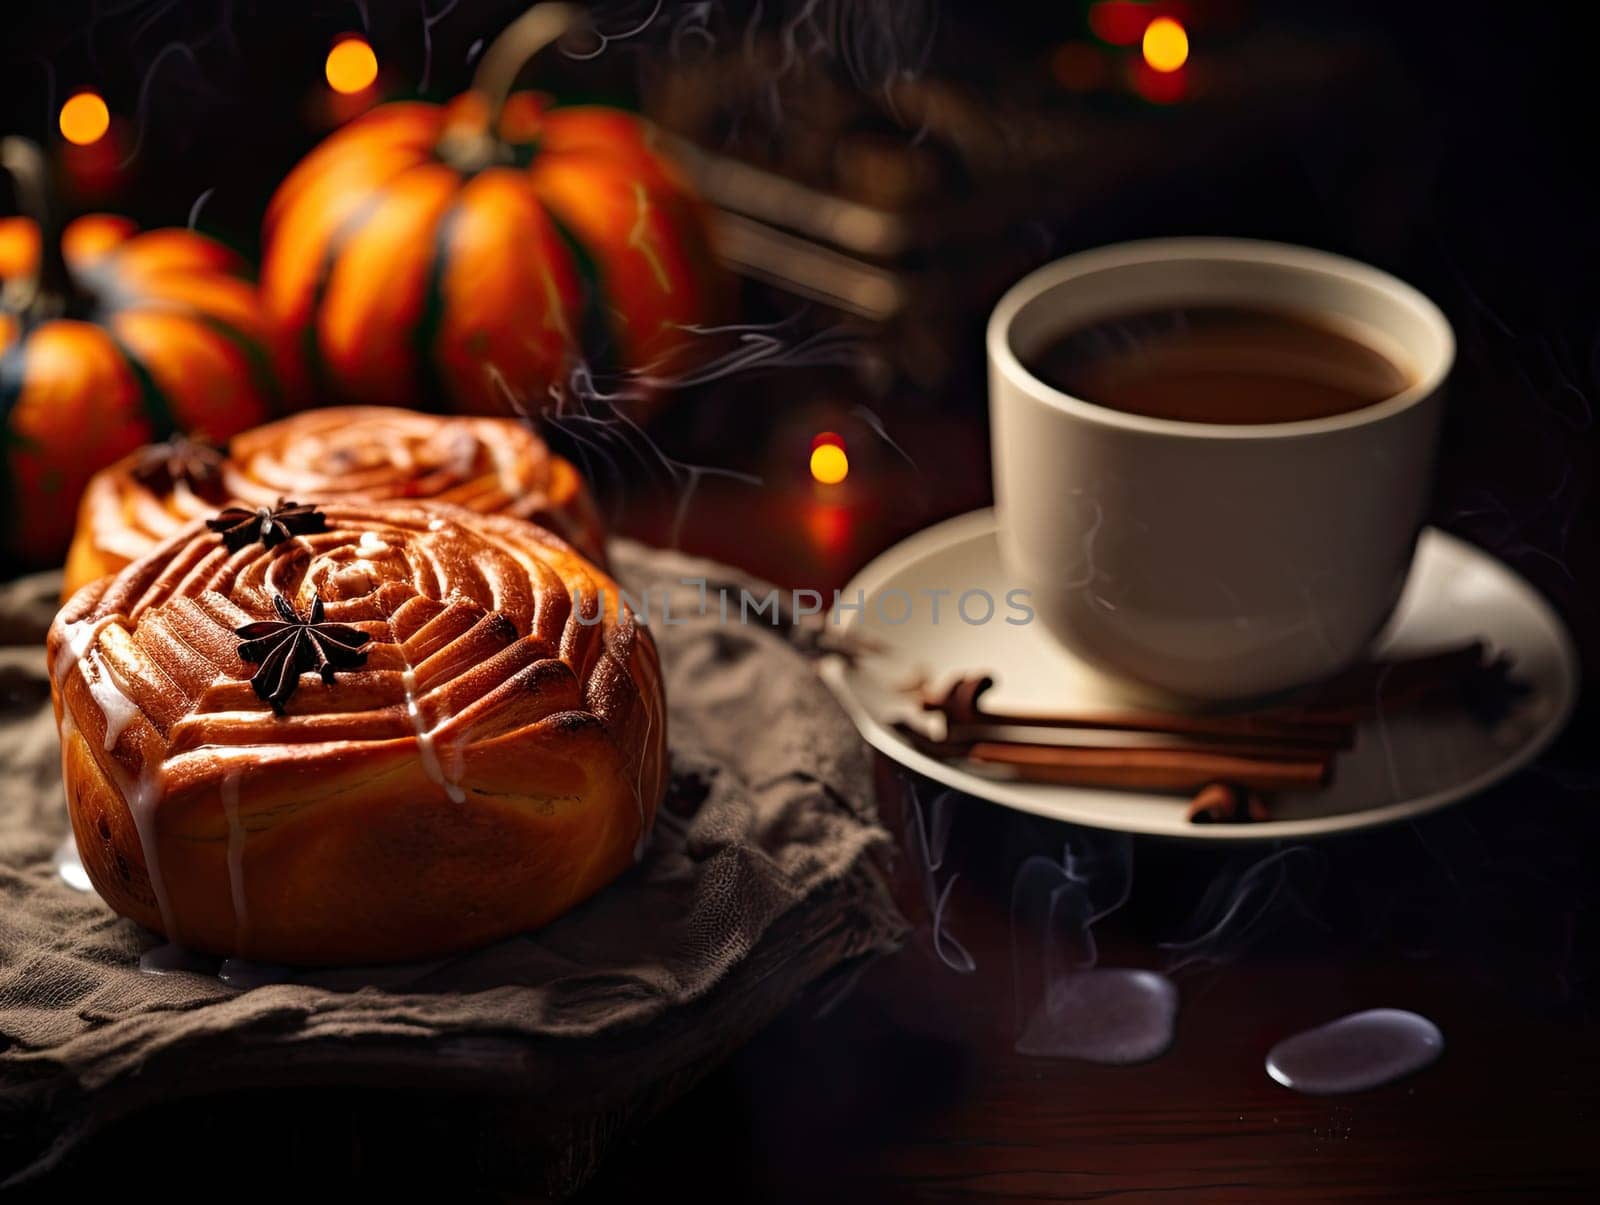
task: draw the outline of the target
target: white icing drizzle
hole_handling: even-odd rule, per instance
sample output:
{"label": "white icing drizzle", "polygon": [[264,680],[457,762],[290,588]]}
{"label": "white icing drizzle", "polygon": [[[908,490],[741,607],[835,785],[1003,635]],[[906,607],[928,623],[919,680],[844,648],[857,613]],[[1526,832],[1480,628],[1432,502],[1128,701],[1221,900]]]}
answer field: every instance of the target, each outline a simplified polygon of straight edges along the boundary
{"label": "white icing drizzle", "polygon": [[248,919],[244,886],[243,861],[246,832],[240,820],[239,809],[240,771],[228,771],[221,784],[220,797],[228,828],[226,856],[230,894],[235,914],[235,947],[243,949],[248,933]]}
{"label": "white icing drizzle", "polygon": [[362,532],[357,544],[357,551],[365,556],[375,555],[384,551],[388,548],[387,542],[375,532],[367,530]]}
{"label": "white icing drizzle", "polygon": [[92,648],[86,650],[78,665],[92,697],[103,714],[106,726],[103,744],[105,751],[110,752],[127,726],[141,710],[117,685],[108,668]]}
{"label": "white icing drizzle", "polygon": [[172,943],[182,943],[160,868],[155,819],[156,804],[159,799],[163,767],[159,763],[152,772],[147,766],[136,779],[129,775],[114,760],[109,765],[126,803],[140,841],[148,875],[166,936]]}
{"label": "white icing drizzle", "polygon": [[429,521],[427,527],[430,532],[438,532],[444,529],[445,525],[444,519],[434,518]]}
{"label": "white icing drizzle", "polygon": [[55,680],[60,683],[94,643],[103,629],[117,620],[113,614],[96,620],[82,620],[63,624],[64,639],[53,666]]}
{"label": "white icing drizzle", "polygon": [[417,737],[420,757],[424,768],[429,777],[441,786],[452,801],[459,804],[465,802],[466,794],[459,784],[446,778],[434,744],[433,732],[422,715],[415,692],[416,684],[414,672],[408,665],[401,675],[406,697],[406,708]]}
{"label": "white icing drizzle", "polygon": [[[154,829],[154,810],[159,798],[163,766],[159,763],[152,768],[142,762],[140,774],[135,778],[115,758],[107,758],[104,766],[123,797],[139,837],[147,872],[168,939],[178,941],[172,910],[160,869]],[[114,615],[91,621],[64,624],[66,638],[53,666],[58,682],[77,665],[96,703],[106,715],[108,734],[106,748],[110,749],[131,715],[122,715],[118,702],[111,700],[112,711],[106,711],[111,690],[129,707],[133,707],[94,658],[89,664],[84,661],[100,632],[118,618]],[[61,723],[64,776],[66,752],[71,736],[79,730],[72,720],[70,708],[63,708]]]}

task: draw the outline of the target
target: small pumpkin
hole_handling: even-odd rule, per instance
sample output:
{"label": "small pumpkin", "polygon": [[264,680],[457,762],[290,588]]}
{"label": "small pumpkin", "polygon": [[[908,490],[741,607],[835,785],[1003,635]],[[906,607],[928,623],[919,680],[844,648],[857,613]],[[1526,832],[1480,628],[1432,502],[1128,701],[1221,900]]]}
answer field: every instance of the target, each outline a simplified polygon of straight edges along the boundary
{"label": "small pumpkin", "polygon": [[17,566],[59,563],[67,548],[80,495],[92,475],[145,443],[187,430],[220,440],[265,420],[278,408],[279,388],[271,366],[270,334],[240,260],[224,246],[191,231],[168,229],[139,233],[126,218],[104,215],[83,216],[60,230],[53,218],[43,157],[34,144],[10,137],[0,144],[0,160],[12,177],[23,216],[0,218],[0,488],[4,519],[0,527],[0,556]]}
{"label": "small pumpkin", "polygon": [[536,51],[561,36],[580,16],[569,5],[541,4],[522,16],[485,52],[471,90],[444,106],[403,101],[379,106],[331,135],[290,173],[270,203],[264,230],[262,302],[301,360],[305,378],[318,393],[350,402],[423,405],[442,399],[466,413],[535,413],[544,407],[575,355],[649,375],[685,367],[695,352],[692,327],[715,315],[721,282],[709,249],[701,205],[680,170],[655,148],[653,127],[629,113],[601,106],[554,107],[532,93],[510,93],[518,71]]}

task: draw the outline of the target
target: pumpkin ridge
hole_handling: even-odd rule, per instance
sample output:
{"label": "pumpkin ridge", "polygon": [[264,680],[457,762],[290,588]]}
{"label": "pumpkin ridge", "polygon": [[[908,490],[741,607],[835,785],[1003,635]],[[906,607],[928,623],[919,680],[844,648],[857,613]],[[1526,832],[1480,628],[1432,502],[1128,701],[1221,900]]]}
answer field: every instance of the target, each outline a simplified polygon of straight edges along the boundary
{"label": "pumpkin ridge", "polygon": [[[276,392],[274,347],[258,290],[249,283],[244,261],[221,243],[190,230],[165,228],[139,233],[132,219],[104,214],[86,214],[61,227],[38,148],[9,137],[0,141],[0,157],[27,212],[0,225],[0,246],[8,276],[18,278],[0,320],[0,505],[0,556],[19,558],[18,567],[58,563],[71,544],[72,525],[94,473],[133,452],[143,443],[173,436],[191,413],[222,437],[259,414]],[[245,337],[252,334],[266,356],[254,355]],[[58,280],[44,270],[54,263]]]}
{"label": "pumpkin ridge", "polygon": [[259,399],[264,402],[269,413],[280,414],[285,408],[285,396],[274,371],[272,355],[262,341],[249,332],[241,329],[226,319],[190,305],[185,311],[188,317],[234,348],[246,364],[251,382]]}
{"label": "pumpkin ridge", "polygon": [[[681,332],[720,313],[712,292],[720,274],[690,180],[653,141],[653,127],[636,116],[604,105],[551,105],[547,97],[514,89],[518,73],[531,56],[584,16],[582,9],[539,5],[512,23],[485,52],[470,90],[436,107],[422,104],[397,118],[393,101],[355,119],[303,157],[274,195],[264,224],[262,273],[268,317],[286,333],[319,392],[344,402],[387,402],[482,413],[529,410],[571,385],[575,357],[607,380],[638,370],[640,408],[660,402],[666,393],[657,365],[689,347]],[[441,168],[455,172],[456,190],[408,175]],[[395,208],[372,209],[373,194],[392,197]]]}
{"label": "pumpkin ridge", "polygon": [[255,393],[271,413],[281,413],[286,406],[283,391],[277,379],[271,353],[261,338],[219,315],[186,300],[158,297],[140,298],[130,296],[124,303],[102,305],[95,313],[96,325],[109,326],[111,317],[120,313],[163,314],[190,320],[233,348],[246,364]]}
{"label": "pumpkin ridge", "polygon": [[457,201],[461,176],[446,164],[429,161],[415,164],[392,180],[382,194],[381,203],[346,239],[335,258],[319,310],[320,352],[339,393],[359,401],[382,403],[402,392],[415,397],[425,367],[417,362],[416,329],[421,318],[432,265],[434,236],[439,221]]}
{"label": "pumpkin ridge", "polygon": [[441,330],[444,308],[443,285],[449,265],[451,238],[461,219],[462,204],[459,192],[436,222],[433,239],[433,253],[418,319],[413,332],[413,344],[424,379],[424,394],[432,405],[443,406],[448,395],[444,385],[444,370],[438,359],[436,346]]}
{"label": "pumpkin ridge", "polygon": [[302,337],[306,374],[314,395],[328,393],[331,384],[327,367],[321,352],[321,333],[322,309],[337,260],[345,245],[359,228],[383,202],[382,187],[395,177],[391,176],[370,190],[369,195],[330,234],[322,250],[315,284]]}
{"label": "pumpkin ridge", "polygon": [[140,407],[150,422],[153,431],[152,442],[168,440],[180,429],[170,400],[144,362],[114,330],[109,324],[102,328],[134,376],[140,391]]}
{"label": "pumpkin ridge", "polygon": [[199,322],[236,348],[247,363],[252,382],[271,413],[282,414],[286,407],[286,400],[273,368],[271,353],[259,340],[220,317],[197,310],[193,316]]}
{"label": "pumpkin ridge", "polygon": [[541,197],[539,203],[573,262],[582,292],[575,349],[588,367],[593,378],[621,371],[624,359],[609,315],[609,295],[604,283],[599,263],[588,251],[582,240]]}

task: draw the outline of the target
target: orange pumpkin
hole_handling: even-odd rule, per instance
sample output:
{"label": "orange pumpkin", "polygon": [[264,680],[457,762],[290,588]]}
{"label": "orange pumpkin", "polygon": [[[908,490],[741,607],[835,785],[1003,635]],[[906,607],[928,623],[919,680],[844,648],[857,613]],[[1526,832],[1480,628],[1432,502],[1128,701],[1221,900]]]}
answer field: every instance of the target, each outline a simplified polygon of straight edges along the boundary
{"label": "orange pumpkin", "polygon": [[149,441],[193,430],[218,441],[264,420],[277,408],[278,389],[271,365],[269,333],[240,260],[220,244],[184,229],[139,233],[128,219],[104,215],[82,217],[58,232],[50,216],[43,159],[37,148],[21,139],[6,139],[0,153],[26,216],[0,218],[0,433],[5,441],[0,466],[4,521],[0,528],[0,557],[20,566],[59,563],[69,543],[79,497],[92,474]]}
{"label": "orange pumpkin", "polygon": [[531,54],[569,28],[577,13],[564,5],[537,5],[486,51],[472,90],[444,106],[407,101],[380,106],[334,133],[291,172],[269,205],[264,232],[262,303],[303,362],[304,377],[317,392],[349,402],[425,404],[441,398],[465,412],[534,414],[543,409],[576,354],[648,374],[682,367],[694,352],[692,326],[712,316],[721,286],[708,247],[701,206],[680,171],[653,146],[653,128],[623,111],[597,106],[558,108],[529,93],[509,94],[517,72]]}

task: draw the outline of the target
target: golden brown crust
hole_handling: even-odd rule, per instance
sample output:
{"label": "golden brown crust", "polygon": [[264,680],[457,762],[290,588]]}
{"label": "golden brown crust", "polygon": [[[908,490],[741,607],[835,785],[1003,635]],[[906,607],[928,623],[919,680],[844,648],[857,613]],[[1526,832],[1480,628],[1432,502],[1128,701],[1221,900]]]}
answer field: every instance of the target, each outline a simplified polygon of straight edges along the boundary
{"label": "golden brown crust", "polygon": [[[622,603],[616,584],[561,540],[531,524],[431,502],[327,505],[328,531],[231,552],[199,522],[191,523],[145,558],[81,590],[55,620],[48,643],[72,822],[90,879],[112,908],[196,950],[297,964],[344,964],[435,956],[546,923],[622,872],[652,821],[666,772],[664,700],[654,643]],[[234,628],[273,616],[273,595],[282,595],[304,614],[319,595],[328,620],[369,634],[364,666],[337,672],[332,685],[307,672],[279,716],[253,692]]]}
{"label": "golden brown crust", "polygon": [[604,565],[604,536],[598,513],[580,475],[570,463],[553,453],[527,425],[514,419],[450,417],[384,407],[337,407],[306,411],[243,433],[232,440],[215,496],[200,497],[183,482],[149,484],[133,472],[143,452],[136,452],[95,475],[84,494],[68,559],[64,597],[139,558],[194,519],[215,514],[224,497],[253,507],[272,504],[280,498],[337,500],[436,499],[482,513],[514,515],[550,528],[596,562]]}

